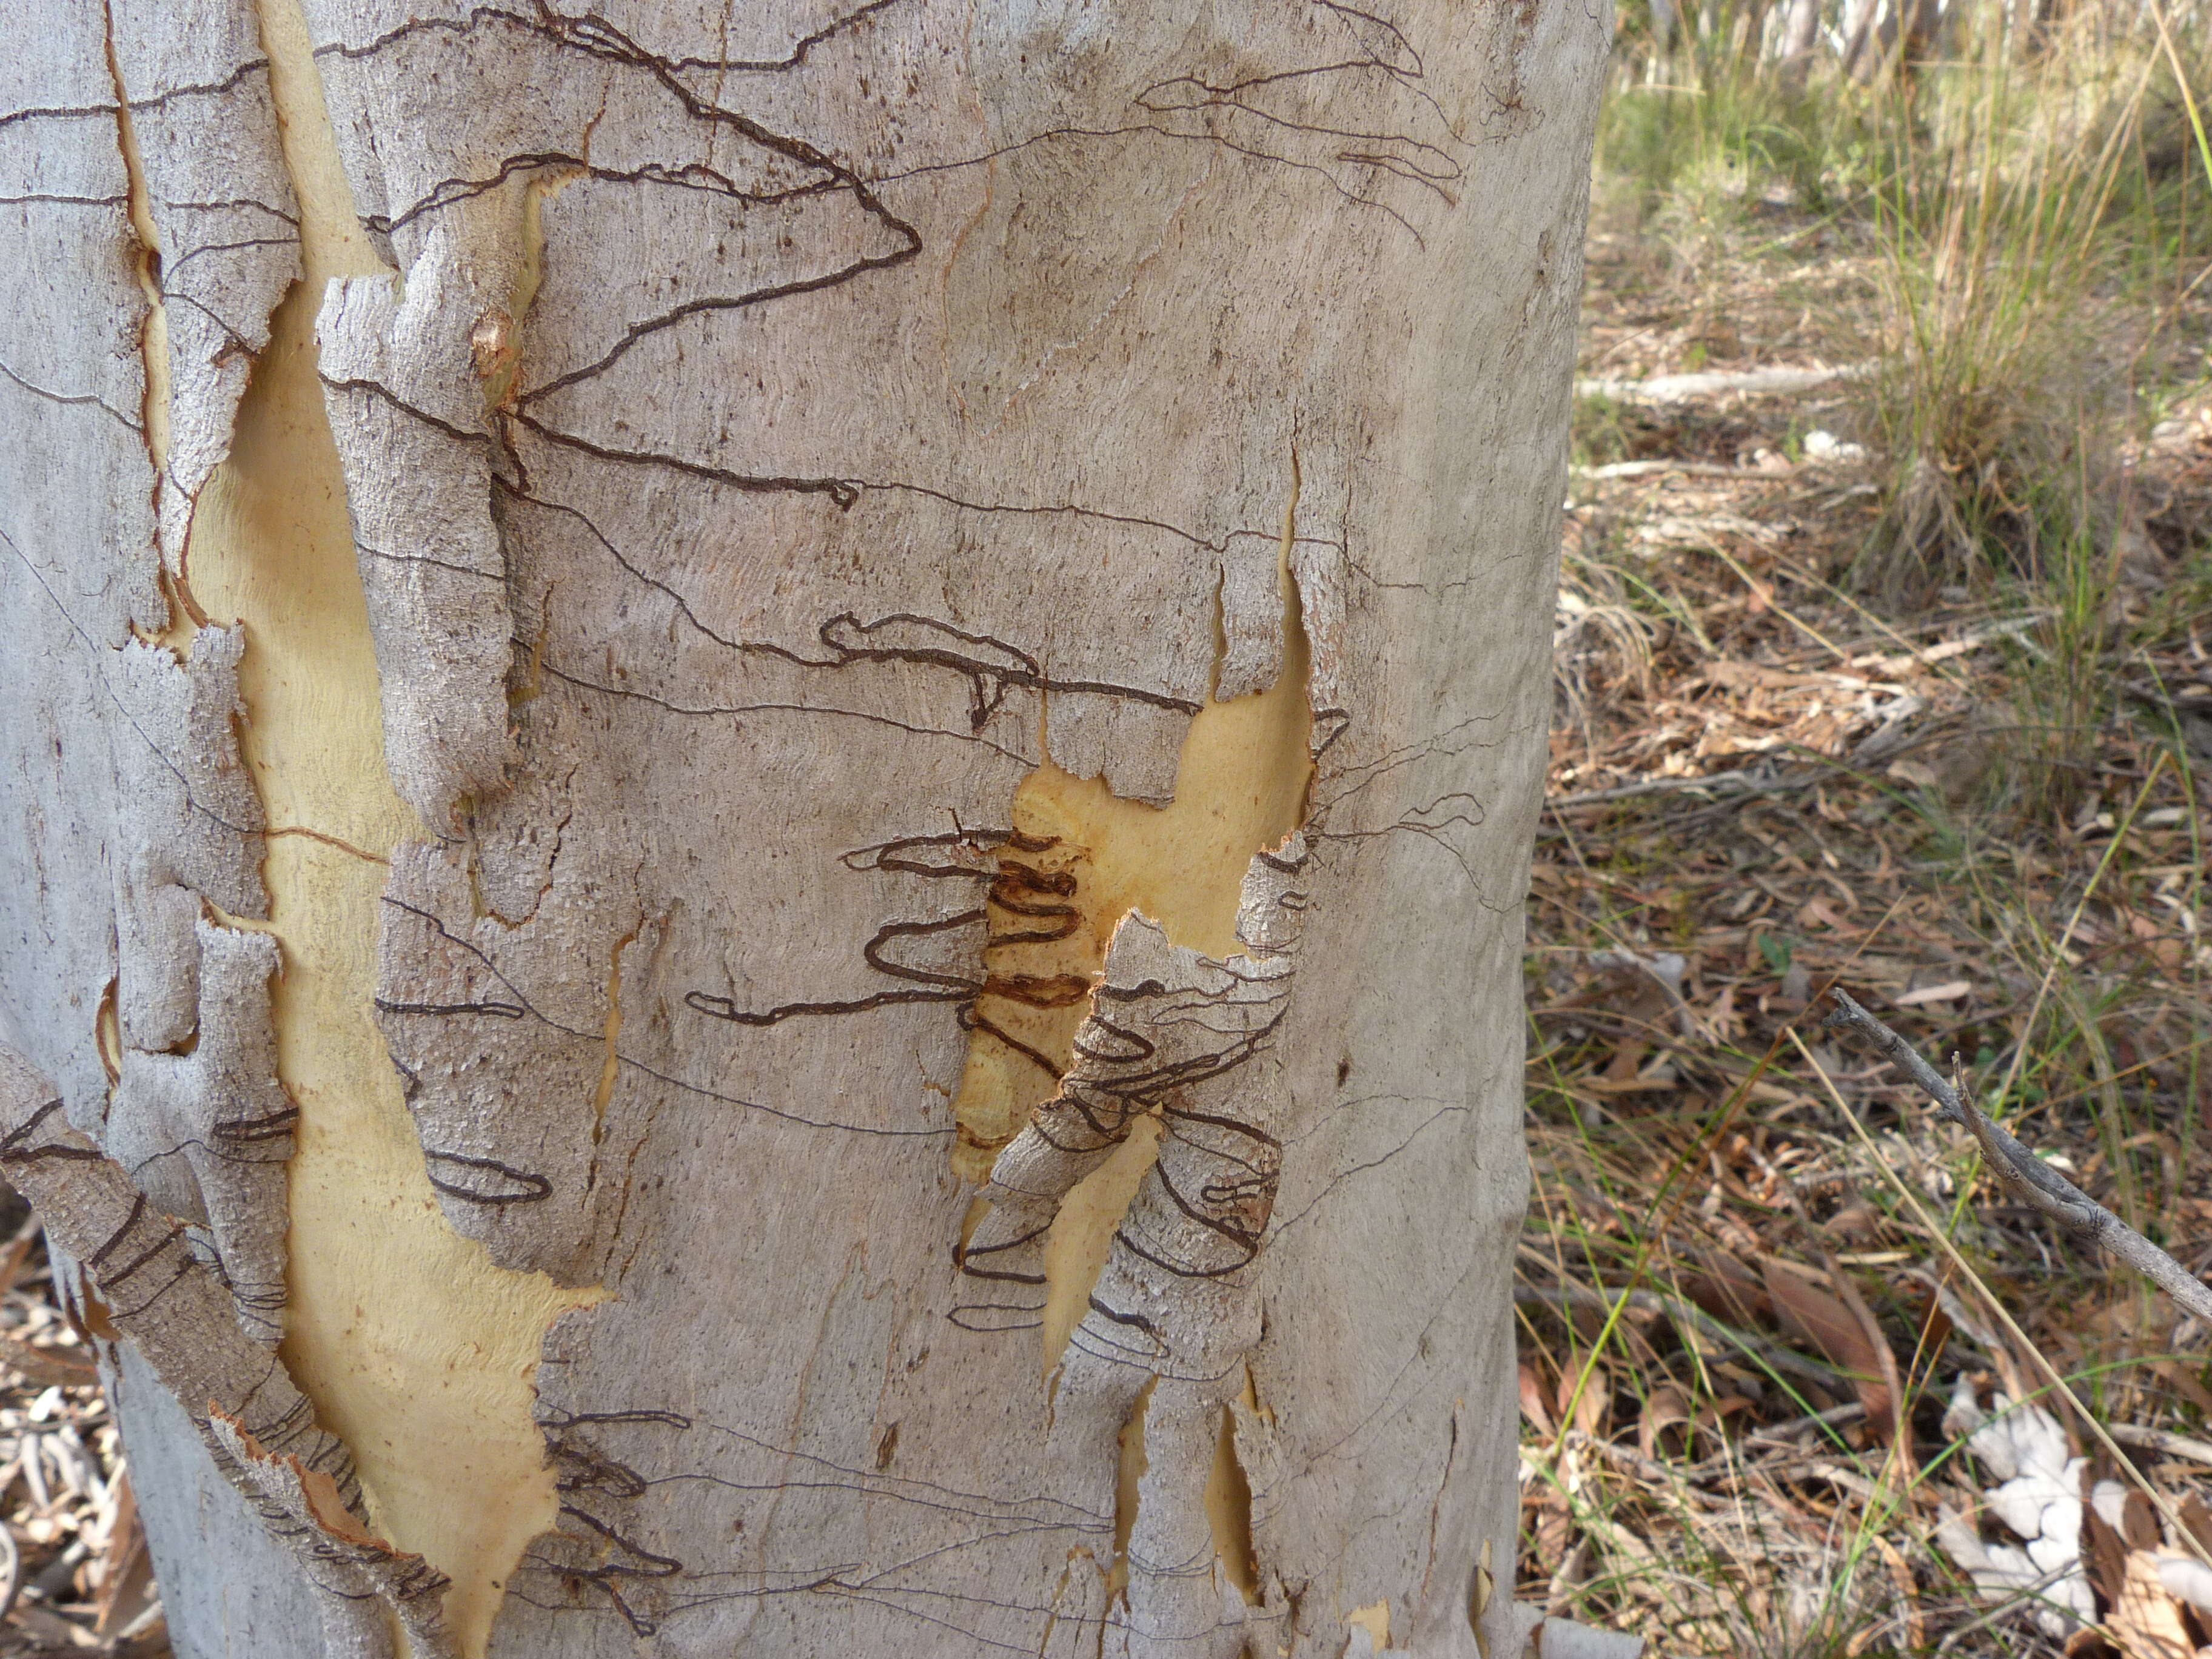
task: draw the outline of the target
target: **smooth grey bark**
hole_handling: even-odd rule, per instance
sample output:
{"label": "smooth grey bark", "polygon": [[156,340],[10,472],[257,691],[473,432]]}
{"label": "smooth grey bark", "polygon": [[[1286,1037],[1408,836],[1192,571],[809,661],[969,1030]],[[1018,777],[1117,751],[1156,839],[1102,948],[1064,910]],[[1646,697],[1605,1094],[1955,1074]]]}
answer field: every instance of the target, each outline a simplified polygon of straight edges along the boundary
{"label": "smooth grey bark", "polygon": [[[1518,1649],[1511,1256],[1522,1212],[1520,906],[1549,719],[1548,643],[1590,142],[1610,19],[1583,1],[1162,3],[547,6],[30,1],[0,74],[0,583],[9,696],[0,710],[0,1165],[40,1205],[112,1376],[180,1655],[604,1654],[1498,1655]],[[1194,722],[1303,678],[1296,813],[1198,892],[1199,829],[1129,874],[1163,914],[1115,899],[1106,845],[1134,810],[1206,798]],[[307,429],[334,456],[352,534],[342,588],[285,588],[312,540],[252,539],[251,491],[324,487],[266,459]],[[483,1443],[520,1431],[543,1489],[473,1474],[466,1427],[343,1351],[349,1307],[410,1364],[483,1365]],[[518,1561],[461,1534],[494,1498],[543,1518]],[[315,780],[349,720],[377,716],[375,775]],[[529,1419],[503,1412],[495,1331],[530,1334]],[[978,1066],[1027,1079],[1004,1127],[966,1111]],[[374,1099],[404,1092],[404,1170],[377,1163]],[[1061,779],[1062,833],[1025,821],[1033,778]],[[320,395],[285,401],[296,354],[313,353]],[[356,785],[392,806],[319,812]],[[343,666],[359,626],[375,673]]]}
{"label": "smooth grey bark", "polygon": [[1785,73],[1800,84],[1809,71],[1818,47],[1821,8],[1820,0],[1788,0],[1778,56]]}

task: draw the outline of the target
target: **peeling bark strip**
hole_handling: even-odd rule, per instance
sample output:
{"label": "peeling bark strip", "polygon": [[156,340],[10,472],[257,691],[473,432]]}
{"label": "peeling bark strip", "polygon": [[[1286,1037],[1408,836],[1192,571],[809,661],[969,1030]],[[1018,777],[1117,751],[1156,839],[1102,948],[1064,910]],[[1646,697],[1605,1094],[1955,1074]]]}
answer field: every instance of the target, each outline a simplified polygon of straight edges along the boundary
{"label": "peeling bark strip", "polygon": [[[1606,25],[1583,5],[1275,0],[975,8],[945,0],[794,0],[720,9],[330,0],[43,1],[0,81],[0,1036],[55,1086],[26,1095],[21,1174],[118,1315],[119,1407],[189,1659],[312,1659],[325,1647],[280,1613],[316,1584],[334,1654],[372,1652],[392,1604],[416,1648],[507,1659],[681,1654],[1308,1659],[1510,1653],[1521,1629],[1486,1575],[1515,1540],[1510,1256],[1520,1212],[1518,905],[1548,714],[1547,634],[1589,147]],[[303,1397],[351,1442],[380,1545]]]}
{"label": "peeling bark strip", "polygon": [[[1115,1277],[1149,1280],[1133,1293],[1146,1298],[1243,1288],[1231,1282],[1256,1260],[1280,1172],[1280,1143],[1272,1132],[1279,1114],[1261,1060],[1288,1012],[1296,919],[1308,896],[1291,884],[1306,860],[1301,839],[1257,860],[1245,883],[1243,954],[1219,963],[1169,942],[1155,922],[1133,913],[1117,931],[1059,1091],[997,1158],[983,1194],[991,1209],[958,1253],[962,1272],[979,1283],[951,1317],[963,1328],[988,1331],[1039,1328],[1045,1304],[1044,1237],[1063,1199],[1124,1144],[1138,1115],[1164,1112],[1176,1156],[1164,1152],[1115,1243],[1129,1259],[1111,1264]],[[1223,1328],[1222,1309],[1175,1310],[1171,1330],[1121,1296],[1118,1307],[1094,1291],[1073,1339],[1077,1352],[1140,1373],[1125,1389],[1130,1399],[1152,1376],[1189,1364],[1182,1352],[1228,1343],[1238,1358],[1257,1334]]]}
{"label": "peeling bark strip", "polygon": [[238,754],[234,732],[243,629],[210,628],[199,632],[190,662],[132,639],[110,660],[118,830],[129,853],[116,872],[117,1042],[105,1110],[91,1122],[105,1151],[161,1209],[200,1228],[236,1300],[240,1324],[258,1343],[276,1345],[285,1295],[286,1170],[298,1110],[276,1079],[270,983],[280,969],[276,942],[266,934],[212,923],[207,907],[246,918],[264,917],[263,807]]}
{"label": "peeling bark strip", "polygon": [[191,517],[206,484],[229,447],[234,419],[254,356],[270,343],[269,316],[300,270],[298,211],[277,142],[276,114],[254,7],[245,0],[107,0],[108,50],[121,105],[117,115],[130,172],[131,218],[140,242],[140,284],[153,304],[143,346],[149,377],[147,441],[160,476],[155,490],[160,549],[179,601],[189,612],[188,540]]}
{"label": "peeling bark strip", "polygon": [[[967,1331],[1027,1330],[1040,1325],[1048,1287],[1045,1237],[1065,1197],[1122,1146],[1139,1114],[1158,1111],[1163,1122],[1158,1154],[1115,1233],[1107,1261],[1054,1377],[1049,1438],[1056,1489],[1085,1494],[1101,1510],[1114,1503],[1119,1436],[1139,1410],[1148,1472],[1122,1546],[1126,1600],[1084,1613],[1104,1623],[1110,1651],[1238,1653],[1251,1640],[1272,1644],[1288,1609],[1282,1583],[1272,1576],[1254,1607],[1218,1559],[1214,1529],[1189,1471],[1212,1462],[1224,1420],[1249,1383],[1245,1363],[1262,1335],[1255,1271],[1280,1176],[1285,1089],[1270,1048],[1288,1018],[1299,926],[1310,897],[1299,883],[1308,859],[1302,836],[1280,848],[1256,857],[1243,885],[1238,933],[1248,951],[1220,963],[1168,942],[1155,923],[1134,913],[1118,929],[1059,1092],[999,1157],[984,1194],[991,1208],[958,1255],[962,1271],[976,1285],[951,1319]],[[1261,1419],[1247,1409],[1236,1416],[1239,1461],[1273,1463]]]}
{"label": "peeling bark strip", "polygon": [[360,1483],[343,1445],[316,1425],[313,1412],[273,1356],[239,1332],[222,1278],[195,1254],[188,1231],[151,1204],[124,1170],[66,1123],[61,1097],[12,1051],[0,1047],[0,1173],[46,1217],[49,1238],[80,1266],[85,1279],[73,1292],[107,1362],[118,1339],[135,1345],[161,1383],[185,1406],[216,1466],[286,1547],[320,1595],[327,1653],[333,1659],[386,1659],[393,1652],[384,1611],[389,1607],[407,1632],[410,1659],[445,1659],[451,1652],[439,1615],[444,1577],[376,1538],[362,1518]]}

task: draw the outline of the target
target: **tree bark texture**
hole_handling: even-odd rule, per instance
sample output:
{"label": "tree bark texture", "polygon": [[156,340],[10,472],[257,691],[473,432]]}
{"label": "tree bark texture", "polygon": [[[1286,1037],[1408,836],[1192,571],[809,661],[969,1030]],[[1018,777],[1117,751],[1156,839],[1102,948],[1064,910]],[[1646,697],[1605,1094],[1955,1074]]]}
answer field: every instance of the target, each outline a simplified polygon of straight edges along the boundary
{"label": "tree bark texture", "polygon": [[1548,716],[1548,632],[1590,137],[1609,21],[1584,0],[1048,0],[987,9],[915,0],[422,5],[409,0],[17,0],[0,82],[0,574],[8,695],[0,708],[0,1169],[36,1202],[112,1389],[181,1656],[1499,1655],[1517,1641],[1511,1255],[1522,1210],[1520,908]]}

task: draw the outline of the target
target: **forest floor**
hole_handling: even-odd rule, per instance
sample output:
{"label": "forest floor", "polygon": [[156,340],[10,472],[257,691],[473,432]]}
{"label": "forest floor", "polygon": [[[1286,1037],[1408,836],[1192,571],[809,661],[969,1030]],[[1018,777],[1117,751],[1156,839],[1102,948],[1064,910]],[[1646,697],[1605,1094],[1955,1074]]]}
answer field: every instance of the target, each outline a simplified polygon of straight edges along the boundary
{"label": "forest floor", "polygon": [[66,1653],[84,1659],[161,1659],[169,1652],[152,1571],[115,1428],[88,1346],[60,1310],[38,1223],[15,1194],[0,1188],[0,1659],[41,1659]]}
{"label": "forest floor", "polygon": [[2196,1655],[2212,1626],[2172,1593],[2191,1528],[2212,1546],[2212,1331],[1997,1187],[1966,1133],[1866,1048],[1822,1029],[1828,987],[1840,985],[1968,1089],[2040,1156],[2201,1274],[2212,1267],[2212,951],[2203,884],[2212,815],[2212,409],[2197,289],[2166,319],[2171,367],[2154,410],[2131,398],[2115,422],[2113,505],[2071,576],[1993,570],[1887,603],[1861,575],[1897,501],[1863,374],[1802,375],[1761,392],[1750,370],[1838,368],[1878,327],[1878,261],[1846,218],[1751,198],[1683,254],[1678,231],[1608,204],[1603,189],[1590,234],[1576,453],[1565,527],[1549,791],[1529,895],[1528,1111],[1534,1184],[1520,1255],[1522,1542],[1517,1595],[1587,1622],[1646,1634],[1650,1655]]}

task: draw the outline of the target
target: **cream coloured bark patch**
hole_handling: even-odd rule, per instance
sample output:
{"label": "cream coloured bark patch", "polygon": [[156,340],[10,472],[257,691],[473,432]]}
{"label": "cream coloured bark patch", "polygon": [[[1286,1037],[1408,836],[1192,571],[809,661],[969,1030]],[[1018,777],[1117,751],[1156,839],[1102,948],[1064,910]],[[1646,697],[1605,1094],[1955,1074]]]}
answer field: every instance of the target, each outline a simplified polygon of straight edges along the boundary
{"label": "cream coloured bark patch", "polygon": [[[993,893],[986,975],[956,1112],[962,1130],[955,1168],[968,1179],[987,1179],[992,1159],[1055,1088],[1072,1060],[1070,1043],[1086,1012],[1086,995],[1063,988],[1097,979],[1115,928],[1133,909],[1155,919],[1170,940],[1221,959],[1239,951],[1236,927],[1239,888],[1255,853],[1277,845],[1300,823],[1312,771],[1306,641],[1285,573],[1285,666],[1268,690],[1206,706],[1192,719],[1179,760],[1175,798],[1164,809],[1114,794],[1102,778],[1078,779],[1047,760],[1021,783],[1012,805],[1014,837],[1000,854],[1000,879]],[[1098,1171],[1070,1197],[1063,1215],[1091,1215],[1109,1190],[1132,1192],[1143,1168],[1117,1165]],[[1080,1294],[1061,1323],[1047,1315],[1048,1358],[1080,1311]],[[1061,1246],[1065,1260],[1103,1259],[1103,1239],[1093,1247]],[[1109,1233],[1118,1208],[1103,1224]]]}
{"label": "cream coloured bark patch", "polygon": [[503,1583],[529,1538],[554,1524],[558,1504],[532,1411],[534,1372],[545,1327],[563,1310],[594,1297],[492,1266],[482,1244],[456,1236],[441,1218],[394,1070],[372,1018],[380,899],[391,848],[422,830],[392,787],[384,761],[376,670],[340,471],[317,375],[312,326],[325,284],[334,276],[379,269],[359,230],[331,142],[303,23],[288,0],[270,0],[263,17],[289,163],[301,202],[306,278],[283,304],[239,416],[231,453],[203,495],[191,538],[194,591],[212,616],[244,622],[248,642],[238,676],[248,715],[240,742],[273,828],[264,874],[285,970],[272,988],[280,1075],[301,1109],[297,1151],[290,1167],[289,1301],[282,1355],[322,1420],[355,1450],[376,1523],[400,1548],[419,1553],[452,1577],[448,1617],[463,1654],[482,1653]]}
{"label": "cream coloured bark patch", "polygon": [[1380,1601],[1361,1607],[1346,1614],[1344,1622],[1346,1627],[1363,1629],[1370,1636],[1373,1651],[1379,1653],[1389,1648],[1390,1622],[1388,1600]]}
{"label": "cream coloured bark patch", "polygon": [[1115,1231],[1157,1157],[1159,1129],[1157,1119],[1146,1115],[1132,1124],[1127,1137],[1097,1170],[1083,1179],[1063,1199],[1045,1246],[1043,1261],[1049,1296],[1042,1316],[1043,1365],[1048,1373],[1059,1363],[1074,1328],[1085,1310],[1087,1294],[1104,1267]]}

